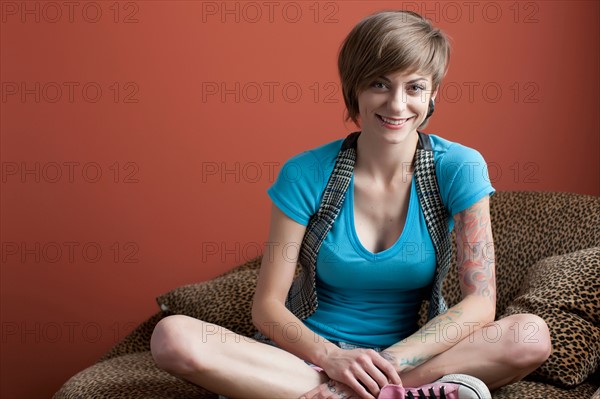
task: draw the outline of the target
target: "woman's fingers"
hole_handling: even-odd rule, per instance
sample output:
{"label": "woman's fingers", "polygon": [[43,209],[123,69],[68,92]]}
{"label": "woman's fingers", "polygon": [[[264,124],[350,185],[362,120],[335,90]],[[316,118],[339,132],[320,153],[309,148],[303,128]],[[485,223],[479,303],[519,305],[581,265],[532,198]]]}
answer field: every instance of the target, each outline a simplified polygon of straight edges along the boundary
{"label": "woman's fingers", "polygon": [[[369,393],[376,397],[379,395],[380,387],[378,382],[374,378],[372,374],[376,374],[380,374],[380,378],[386,379],[378,369],[377,373],[373,372],[373,369],[376,369],[371,363],[371,367],[367,367],[368,372],[364,369],[355,370],[354,375],[361,385],[369,391]],[[386,384],[380,385],[382,386]]]}
{"label": "woman's fingers", "polygon": [[346,380],[341,382],[350,387],[360,398],[365,399],[376,399],[376,396],[372,395],[356,378],[355,376],[350,374]]}
{"label": "woman's fingers", "polygon": [[401,379],[398,372],[392,364],[380,354],[376,352],[376,355],[373,360],[373,362],[377,368],[383,372],[387,378],[386,384],[387,382],[395,384],[400,385],[402,384]]}
{"label": "woman's fingers", "polygon": [[357,359],[357,364],[352,371],[368,390],[376,396],[379,394],[379,389],[389,383],[401,385],[401,380],[394,366],[374,350],[367,350],[363,355]]}
{"label": "woman's fingers", "polygon": [[329,377],[346,385],[362,398],[375,399],[379,394],[380,388],[389,383],[401,384],[400,377],[392,364],[373,349],[354,349],[350,350],[341,350],[328,358],[326,364],[321,365]]}
{"label": "woman's fingers", "polygon": [[398,373],[392,364],[375,351],[372,350],[368,352],[370,358],[370,362],[364,368],[376,381],[380,388],[389,383],[400,384],[401,381]]}

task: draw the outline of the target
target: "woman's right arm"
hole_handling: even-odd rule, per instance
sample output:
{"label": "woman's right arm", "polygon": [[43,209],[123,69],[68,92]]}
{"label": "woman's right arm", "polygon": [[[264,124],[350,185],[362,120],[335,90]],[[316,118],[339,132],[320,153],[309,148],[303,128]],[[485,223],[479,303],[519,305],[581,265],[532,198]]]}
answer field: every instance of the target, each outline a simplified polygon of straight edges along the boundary
{"label": "woman's right arm", "polygon": [[306,227],[296,222],[283,213],[274,203],[272,209],[268,243],[265,247],[252,308],[252,316],[253,322],[257,329],[277,343],[283,349],[315,364],[320,364],[321,360],[337,349],[337,346],[314,333],[286,308],[285,301],[292,283],[298,259],[300,248]]}
{"label": "woman's right arm", "polygon": [[375,398],[381,387],[389,382],[400,384],[400,378],[392,365],[375,351],[363,349],[343,350],[312,331],[285,306],[285,301],[292,283],[298,260],[299,252],[306,227],[296,222],[283,213],[274,203],[272,209],[268,243],[265,247],[252,308],[252,320],[258,330],[278,344],[283,349],[299,357],[323,368],[331,379],[344,383],[364,398]]}

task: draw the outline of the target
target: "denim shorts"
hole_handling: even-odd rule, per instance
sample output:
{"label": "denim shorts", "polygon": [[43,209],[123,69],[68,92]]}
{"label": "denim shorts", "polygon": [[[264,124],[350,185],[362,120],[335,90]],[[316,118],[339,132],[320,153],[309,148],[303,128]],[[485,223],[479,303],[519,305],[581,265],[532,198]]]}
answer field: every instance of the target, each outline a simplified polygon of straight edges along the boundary
{"label": "denim shorts", "polygon": [[[379,353],[386,349],[381,347],[366,347],[353,344],[341,341],[336,341],[328,340],[342,349],[350,350],[355,349],[372,349]],[[275,347],[280,347],[275,342],[258,331],[253,338],[258,341]],[[312,367],[316,367],[315,365],[305,360],[305,362]]]}

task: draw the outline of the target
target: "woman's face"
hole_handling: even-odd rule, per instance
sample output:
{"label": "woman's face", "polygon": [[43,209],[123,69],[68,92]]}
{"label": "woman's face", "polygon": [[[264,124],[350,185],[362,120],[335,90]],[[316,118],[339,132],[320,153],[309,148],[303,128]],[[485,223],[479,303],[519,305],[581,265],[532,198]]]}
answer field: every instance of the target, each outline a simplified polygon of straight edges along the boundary
{"label": "woman's face", "polygon": [[430,75],[415,73],[396,72],[387,74],[370,82],[366,88],[362,90],[358,96],[359,111],[362,130],[369,134],[385,136],[394,142],[403,141],[411,135],[416,133],[417,129],[426,118],[430,99],[435,97],[436,93],[432,93],[432,80]]}

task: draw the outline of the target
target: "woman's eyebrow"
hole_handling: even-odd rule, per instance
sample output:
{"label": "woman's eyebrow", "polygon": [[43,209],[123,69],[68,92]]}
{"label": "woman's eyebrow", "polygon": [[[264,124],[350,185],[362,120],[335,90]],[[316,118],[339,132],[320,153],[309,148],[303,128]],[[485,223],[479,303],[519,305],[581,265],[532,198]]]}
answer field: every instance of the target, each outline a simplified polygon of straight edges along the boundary
{"label": "woman's eyebrow", "polygon": [[[427,83],[427,78],[423,77],[419,77],[406,82],[404,82],[408,84],[415,83],[421,81],[426,81]],[[391,83],[391,81],[388,77],[384,76],[380,76],[380,79],[386,80],[386,81]]]}

